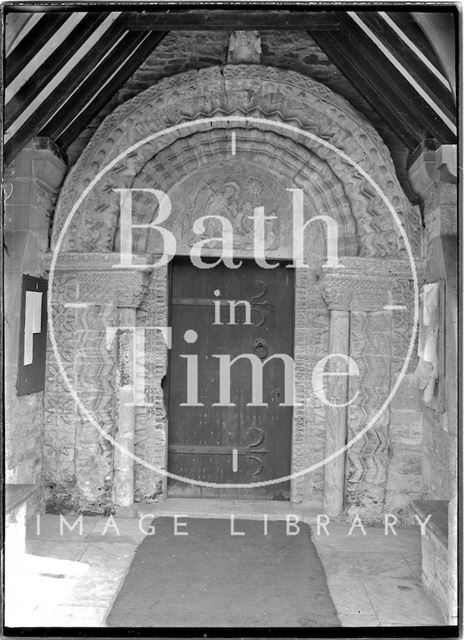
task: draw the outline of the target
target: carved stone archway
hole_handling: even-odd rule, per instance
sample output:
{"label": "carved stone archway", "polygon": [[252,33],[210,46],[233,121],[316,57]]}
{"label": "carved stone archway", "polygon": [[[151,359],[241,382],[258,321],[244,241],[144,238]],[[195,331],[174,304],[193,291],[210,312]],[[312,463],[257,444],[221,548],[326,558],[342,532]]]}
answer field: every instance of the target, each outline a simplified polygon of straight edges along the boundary
{"label": "carved stone archway", "polygon": [[[116,386],[114,372],[136,391],[141,382],[137,373],[131,380],[125,362],[147,346],[120,334],[118,350],[95,338],[95,333],[103,332],[107,323],[167,326],[166,269],[139,271],[139,281],[125,282],[129,274],[117,270],[119,198],[113,189],[157,186],[181,203],[202,171],[219,181],[217,166],[226,163],[232,180],[239,184],[240,166],[265,186],[264,172],[273,178],[282,190],[302,187],[312,206],[310,215],[329,214],[337,220],[340,230],[339,254],[349,259],[351,282],[358,294],[346,297],[346,282],[334,276],[329,282],[320,280],[324,236],[316,235],[308,255],[309,270],[297,270],[296,287],[295,359],[297,375],[297,398],[302,404],[294,413],[292,472],[297,472],[319,461],[348,435],[347,421],[335,424],[311,391],[311,372],[318,360],[341,345],[332,343],[336,328],[343,323],[342,340],[350,347],[350,315],[359,296],[370,299],[358,311],[369,315],[378,301],[386,303],[394,288],[393,274],[402,279],[407,305],[410,274],[402,241],[384,203],[351,164],[334,151],[299,134],[280,131],[267,124],[235,128],[240,156],[230,159],[227,123],[199,123],[194,121],[215,116],[245,115],[290,123],[319,136],[361,165],[375,180],[389,198],[403,222],[415,254],[420,250],[418,214],[402,192],[388,151],[375,130],[341,98],[326,87],[295,72],[250,65],[203,69],[168,78],[119,107],[107,117],[69,174],[58,200],[52,239],[53,247],[77,198],[100,170],[131,146],[162,129],[191,120],[192,126],[142,145],[105,174],[77,211],[63,240],[55,278],[56,304],[72,304],[63,311],[59,341],[78,387],[84,377],[94,392],[88,394],[90,408],[101,420],[107,433],[163,469],[166,463],[166,421],[160,384],[166,369],[166,347],[159,336],[150,338],[148,365],[152,367],[154,382],[147,391],[153,404],[149,412],[136,409],[121,418],[121,384]],[[58,452],[46,472],[80,507],[103,509],[114,504],[128,506],[135,498],[149,500],[165,489],[163,479],[115,453],[110,442],[100,435],[77,412],[72,403],[63,403],[62,419],[69,442],[74,431],[75,441],[73,465],[64,466]],[[337,515],[342,510],[347,473],[344,455],[335,464],[292,483],[292,501],[313,504]],[[50,409],[47,427],[52,442],[59,426],[52,410],[58,399],[69,397],[57,373],[53,352],[49,352],[47,402]],[[158,248],[149,235],[135,235],[135,250],[147,264]],[[172,214],[172,227],[185,243],[178,250],[184,254],[190,245],[183,228],[187,209],[180,208]],[[283,234],[268,255],[279,259],[292,257]],[[339,288],[346,302],[343,309],[333,307],[325,288]],[[136,198],[134,210],[140,221],[146,218],[144,203]],[[391,334],[392,314],[383,314],[381,324]],[[238,254],[252,257],[252,248],[243,244]],[[130,302],[120,297],[125,286],[131,289]],[[377,434],[378,441],[387,439],[384,423]],[[381,383],[386,391],[392,386],[390,377]],[[368,415],[372,407],[361,406],[359,414]],[[373,339],[369,328],[364,336],[368,344]],[[403,321],[402,342],[409,323]],[[352,429],[360,428],[354,418]]]}
{"label": "carved stone archway", "polygon": [[[184,73],[164,79],[119,107],[105,119],[70,172],[63,186],[57,206],[52,242],[54,243],[70,210],[84,189],[101,169],[133,145],[156,132],[180,123],[208,117],[234,115],[261,117],[289,123],[315,134],[347,155],[370,175],[389,198],[405,225],[411,243],[417,249],[417,212],[410,204],[401,188],[388,150],[373,126],[351,107],[347,101],[320,83],[295,72],[253,65],[229,65],[222,68],[214,67]],[[177,131],[147,143],[126,157],[102,178],[98,188],[91,192],[74,218],[62,247],[63,251],[112,251],[119,212],[118,194],[109,197],[113,187],[130,187],[134,178],[149,160],[180,137],[190,136],[197,131],[211,131],[212,125],[208,123],[181,132]],[[361,255],[382,257],[405,256],[396,228],[381,199],[348,162],[335,152],[316,142],[295,134],[294,138],[310,153],[321,159],[342,182],[362,239]]]}

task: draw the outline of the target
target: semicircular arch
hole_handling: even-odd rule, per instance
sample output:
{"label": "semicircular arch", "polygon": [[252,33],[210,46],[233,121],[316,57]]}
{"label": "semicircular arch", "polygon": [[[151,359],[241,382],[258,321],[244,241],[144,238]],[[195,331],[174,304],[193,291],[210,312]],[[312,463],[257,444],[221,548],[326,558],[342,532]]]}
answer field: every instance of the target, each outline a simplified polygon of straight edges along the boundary
{"label": "semicircular arch", "polygon": [[[296,72],[254,65],[230,65],[182,73],[165,79],[122,105],[106,118],[70,172],[62,188],[57,206],[52,241],[54,245],[66,219],[76,201],[98,172],[126,150],[156,132],[189,121],[191,126],[151,140],[127,155],[102,176],[98,186],[89,193],[72,220],[62,246],[63,251],[109,251],[113,249],[118,224],[119,199],[113,189],[130,187],[145,165],[181,138],[191,138],[193,134],[219,129],[226,135],[227,122],[204,123],[205,119],[221,116],[245,116],[266,119],[270,124],[251,125],[235,123],[234,128],[240,138],[242,129],[249,137],[252,130],[267,133],[270,147],[278,138],[289,139],[288,147],[299,146],[299,157],[292,159],[296,180],[304,174],[304,166],[308,158],[317,159],[342,187],[348,205],[344,205],[353,219],[353,225],[358,231],[358,255],[377,257],[405,257],[405,250],[394,223],[383,202],[350,163],[324,145],[299,134],[286,131],[277,135],[271,121],[284,122],[309,132],[334,146],[361,166],[374,179],[390,200],[404,224],[415,253],[419,244],[414,223],[417,215],[400,186],[389,151],[374,128],[342,98],[320,83]],[[279,152],[275,154],[274,161],[279,164]]]}

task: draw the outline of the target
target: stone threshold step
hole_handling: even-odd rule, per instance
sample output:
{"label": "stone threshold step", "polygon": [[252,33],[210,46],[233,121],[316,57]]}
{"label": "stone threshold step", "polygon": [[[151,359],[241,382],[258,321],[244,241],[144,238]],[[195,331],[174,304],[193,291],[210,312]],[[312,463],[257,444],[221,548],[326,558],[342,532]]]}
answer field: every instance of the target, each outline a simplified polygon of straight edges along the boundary
{"label": "stone threshold step", "polygon": [[262,519],[265,514],[271,519],[284,520],[289,514],[298,516],[301,521],[309,523],[315,523],[318,510],[310,505],[304,505],[283,501],[222,500],[214,499],[169,498],[163,501],[151,503],[134,503],[130,508],[117,510],[115,517],[140,517],[151,513],[156,517],[179,515],[201,518],[203,517],[228,518],[232,515],[237,518]]}

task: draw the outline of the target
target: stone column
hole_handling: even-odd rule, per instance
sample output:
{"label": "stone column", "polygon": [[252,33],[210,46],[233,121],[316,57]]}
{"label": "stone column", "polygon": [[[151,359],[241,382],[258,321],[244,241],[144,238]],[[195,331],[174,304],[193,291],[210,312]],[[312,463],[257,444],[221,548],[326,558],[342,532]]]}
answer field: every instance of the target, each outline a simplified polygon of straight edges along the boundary
{"label": "stone column", "polygon": [[[341,514],[343,509],[343,493],[345,469],[345,453],[342,453],[326,464],[325,469],[324,504],[324,513],[330,516],[337,516]],[[326,456],[334,455],[346,444],[347,432],[347,406],[328,406],[327,411]],[[349,337],[350,315],[348,310],[331,309],[330,320],[329,354],[349,355]],[[348,378],[346,374],[347,363],[340,358],[330,358],[328,372],[341,374],[329,378],[327,396],[333,404],[343,405],[347,402],[348,388]]]}
{"label": "stone column", "polygon": [[125,508],[130,507],[134,500],[134,461],[132,455],[134,451],[135,411],[135,346],[134,331],[129,328],[136,326],[136,309],[128,307],[123,307],[118,310],[119,326],[128,328],[120,328],[118,332],[118,360],[117,364],[119,377],[118,396],[118,422],[115,437],[116,446],[114,453],[113,497],[115,506]]}
{"label": "stone column", "polygon": [[[347,362],[340,358],[330,358],[327,373],[338,373],[342,374],[328,378],[326,397],[334,406],[327,406],[327,417],[326,448],[325,452],[326,458],[335,455],[325,466],[324,493],[324,513],[332,517],[342,515],[344,499],[345,459],[345,453],[336,454],[346,444],[347,436],[347,407],[334,405],[342,405],[347,402],[348,388],[348,378],[346,374]],[[337,271],[323,274],[323,296],[330,310],[329,354],[342,354],[349,357],[349,340],[350,312],[352,296],[350,289],[346,287],[346,281],[339,279]]]}
{"label": "stone column", "polygon": [[114,452],[113,475],[113,503],[116,508],[125,509],[130,508],[134,501],[135,476],[134,465],[134,447],[136,416],[136,405],[138,394],[137,375],[145,376],[145,371],[140,371],[136,364],[137,348],[135,331],[136,325],[136,311],[146,291],[149,281],[147,276],[151,271],[151,267],[147,267],[143,270],[139,269],[135,271],[127,270],[118,273],[119,284],[115,302],[118,307],[119,328],[118,333],[118,349],[117,364],[119,376],[118,395],[118,421],[115,439],[117,445]]}

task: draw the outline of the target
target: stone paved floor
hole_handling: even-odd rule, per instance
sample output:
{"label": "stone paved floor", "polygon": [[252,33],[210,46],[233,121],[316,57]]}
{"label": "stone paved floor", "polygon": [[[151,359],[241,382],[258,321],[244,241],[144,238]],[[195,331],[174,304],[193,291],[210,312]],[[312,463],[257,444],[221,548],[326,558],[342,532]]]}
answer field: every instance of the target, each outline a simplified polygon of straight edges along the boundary
{"label": "stone paved floor", "polygon": [[421,571],[420,528],[415,526],[396,530],[398,535],[385,536],[383,527],[365,527],[366,536],[358,528],[348,537],[349,525],[328,524],[329,536],[323,535],[313,537],[321,560],[325,568],[330,591],[342,625],[347,627],[365,626],[443,625],[444,621],[438,609],[421,587]]}
{"label": "stone paved floor", "polygon": [[[104,626],[104,621],[131,562],[136,548],[145,535],[139,528],[139,518],[124,518],[115,516],[119,534],[109,525],[106,518],[83,516],[82,536],[77,527],[70,532],[65,526],[61,536],[58,516],[42,515],[40,536],[35,530],[35,521],[30,523],[27,536],[26,561],[6,572],[7,606],[5,623],[9,626],[82,626],[95,627]],[[314,540],[325,569],[331,594],[343,626],[440,625],[443,621],[437,609],[422,589],[420,579],[420,532],[418,527],[397,529],[398,535],[385,537],[383,528],[366,527],[366,537],[357,529],[348,537],[349,525],[331,524],[327,527],[330,535],[314,535]],[[169,515],[190,513],[195,517],[207,516],[226,517],[232,512],[238,518],[259,517],[256,503],[244,502],[196,501],[172,500],[160,505],[143,505],[139,514]],[[295,509],[284,503],[263,504],[257,506],[272,519],[284,518],[287,513],[295,513]],[[299,512],[300,518],[314,525],[314,519],[309,513]],[[147,516],[142,525],[148,528],[151,518]],[[71,525],[77,516],[67,516],[67,520]]]}

